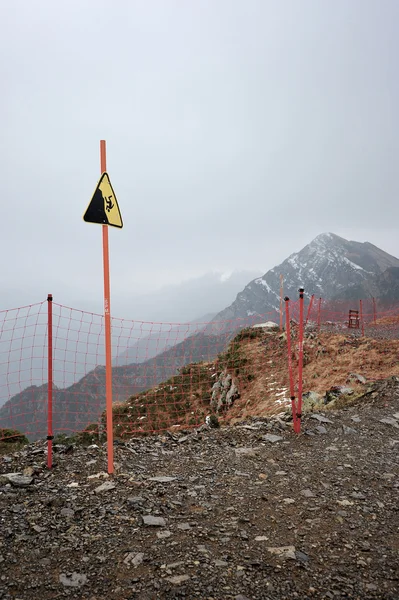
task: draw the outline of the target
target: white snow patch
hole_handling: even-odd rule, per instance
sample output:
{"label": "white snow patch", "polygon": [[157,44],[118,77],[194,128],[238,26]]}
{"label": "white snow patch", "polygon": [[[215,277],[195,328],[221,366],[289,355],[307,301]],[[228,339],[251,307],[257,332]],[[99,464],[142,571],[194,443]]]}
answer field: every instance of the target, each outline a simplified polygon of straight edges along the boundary
{"label": "white snow patch", "polygon": [[256,328],[273,329],[278,329],[279,327],[279,325],[277,323],[270,321],[262,323],[253,325],[252,328]]}
{"label": "white snow patch", "polygon": [[290,403],[290,399],[286,398],[282,398],[284,399],[277,399],[276,398],[275,403],[281,405],[285,404],[289,404]]}
{"label": "white snow patch", "polygon": [[362,267],[354,263],[347,258],[345,257],[343,257],[343,261],[353,268],[357,270],[365,271]]}
{"label": "white snow patch", "polygon": [[297,269],[299,267],[298,260],[298,254],[294,254],[290,257],[289,257],[287,262],[292,266]]}
{"label": "white snow patch", "polygon": [[264,286],[269,292],[272,291],[270,287],[267,283],[263,278],[259,278],[255,280],[255,282],[256,284]]}

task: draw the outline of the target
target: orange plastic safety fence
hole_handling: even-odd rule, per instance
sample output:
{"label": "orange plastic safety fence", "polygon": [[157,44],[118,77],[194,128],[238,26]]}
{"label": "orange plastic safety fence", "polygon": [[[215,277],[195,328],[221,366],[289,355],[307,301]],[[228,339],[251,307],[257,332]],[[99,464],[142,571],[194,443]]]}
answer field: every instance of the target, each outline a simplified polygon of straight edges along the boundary
{"label": "orange plastic safety fence", "polygon": [[[159,432],[174,426],[187,427],[202,424],[210,413],[226,411],[239,394],[232,383],[236,377],[244,388],[260,373],[266,373],[271,385],[274,381],[274,364],[270,353],[284,351],[285,374],[281,374],[281,390],[276,388],[276,396],[290,400],[289,381],[284,341],[275,336],[263,337],[259,342],[270,346],[255,357],[244,353],[239,343],[231,342],[242,329],[241,341],[258,336],[254,325],[268,321],[279,323],[279,313],[275,312],[228,321],[205,323],[159,323],[112,318],[113,394],[113,416],[114,434],[122,439],[127,436]],[[85,439],[105,432],[105,381],[104,316],[68,307],[52,302],[53,387],[52,408],[54,435],[79,433]],[[0,440],[19,441],[19,432],[32,440],[47,437],[48,369],[48,324],[47,301],[29,306],[0,312]],[[362,301],[362,322],[358,329],[348,329],[349,310],[359,310],[359,302],[324,302],[315,297],[310,307],[310,297],[305,295],[304,314],[307,318],[305,334],[312,329],[360,337],[363,329],[365,336],[386,339],[399,339],[399,306],[382,307],[372,299]],[[299,301],[295,299],[290,301],[290,314],[294,331],[299,319]],[[297,341],[294,334],[292,351],[295,356]],[[253,393],[263,393],[261,388]],[[297,362],[293,366],[297,372]]]}

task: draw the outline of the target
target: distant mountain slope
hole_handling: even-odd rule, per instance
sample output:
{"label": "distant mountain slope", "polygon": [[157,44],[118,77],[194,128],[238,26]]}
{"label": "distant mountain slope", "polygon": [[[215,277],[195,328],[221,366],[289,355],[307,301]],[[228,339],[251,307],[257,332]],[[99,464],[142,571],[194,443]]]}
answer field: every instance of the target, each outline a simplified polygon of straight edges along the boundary
{"label": "distant mountain slope", "polygon": [[[133,364],[123,367],[114,367],[113,372],[113,402],[125,401],[131,395],[151,388],[168,379],[178,372],[181,367],[190,363],[213,360],[224,348],[230,338],[226,334],[215,336],[200,333],[187,339],[157,356],[140,364]],[[53,402],[54,433],[79,431],[91,423],[97,421],[105,406],[105,368],[100,366],[91,371],[76,383],[64,389],[54,389]],[[9,428],[21,430],[33,440],[47,435],[47,383],[40,386],[31,386],[8,400],[0,410],[0,428]]]}
{"label": "distant mountain slope", "polygon": [[384,271],[375,275],[356,284],[345,290],[334,298],[334,300],[343,300],[347,299],[356,300],[369,298],[371,297],[378,298],[378,303],[380,308],[384,307],[388,307],[393,304],[397,304],[399,300],[399,267],[389,267]]}
{"label": "distant mountain slope", "polygon": [[[176,325],[164,323],[144,323],[143,326],[147,326],[145,330],[136,332],[137,342],[128,347],[125,351],[119,354],[113,361],[114,366],[122,366],[134,363],[138,364],[144,362],[165,351],[169,348],[175,346],[189,337],[201,332],[206,326],[216,315],[212,313],[199,318],[187,324]],[[151,331],[146,336],[146,331]]]}
{"label": "distant mountain slope", "polygon": [[291,255],[282,263],[248,284],[232,304],[218,314],[213,321],[228,321],[240,318],[245,320],[263,318],[266,313],[274,312],[275,316],[279,310],[280,296],[280,273],[284,278],[284,295],[297,300],[299,287],[303,286],[308,297],[313,294],[324,299],[347,298],[358,297],[360,289],[366,296],[377,295],[377,291],[383,292],[385,288],[377,289],[377,282],[383,282],[382,274],[388,269],[399,268],[399,260],[368,242],[363,243],[346,240],[332,233],[325,233],[318,236],[300,251]]}

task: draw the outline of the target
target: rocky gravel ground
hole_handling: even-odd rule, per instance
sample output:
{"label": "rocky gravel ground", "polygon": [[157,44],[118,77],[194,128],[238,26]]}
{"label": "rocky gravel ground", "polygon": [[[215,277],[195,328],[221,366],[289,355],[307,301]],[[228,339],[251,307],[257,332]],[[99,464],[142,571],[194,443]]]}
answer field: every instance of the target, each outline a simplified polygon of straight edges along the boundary
{"label": "rocky gravel ground", "polygon": [[193,432],[143,438],[115,444],[115,475],[107,476],[106,448],[95,445],[88,447],[58,446],[53,470],[45,469],[44,442],[37,442],[0,458],[0,597],[5,600],[42,600],[64,598],[107,600],[194,598],[221,600],[270,599],[399,599],[399,382],[395,378],[381,386],[380,391],[363,398],[360,403],[338,410],[327,410],[304,417],[303,434],[296,436],[284,418],[256,419],[221,429],[202,428]]}

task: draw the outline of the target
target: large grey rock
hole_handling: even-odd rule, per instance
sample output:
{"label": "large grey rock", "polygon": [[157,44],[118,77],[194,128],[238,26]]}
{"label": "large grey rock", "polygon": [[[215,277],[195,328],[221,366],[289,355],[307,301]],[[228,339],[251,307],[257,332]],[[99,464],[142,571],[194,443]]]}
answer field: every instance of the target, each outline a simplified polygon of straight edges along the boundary
{"label": "large grey rock", "polygon": [[162,483],[168,483],[176,480],[177,479],[176,477],[168,476],[157,476],[149,478],[149,481],[157,482]]}
{"label": "large grey rock", "polygon": [[236,381],[232,377],[225,369],[219,376],[218,381],[215,382],[212,388],[212,392],[210,406],[215,412],[218,412],[225,407],[229,408],[240,395]]}
{"label": "large grey rock", "polygon": [[228,390],[230,387],[232,382],[232,378],[231,374],[227,374],[222,381],[222,388],[226,390]]}
{"label": "large grey rock", "polygon": [[231,385],[229,390],[226,395],[226,397],[225,404],[228,409],[232,405],[235,399],[239,398],[239,392],[237,387],[235,383],[231,381]]}
{"label": "large grey rock", "polygon": [[33,477],[23,475],[20,473],[9,473],[0,475],[0,482],[9,483],[15,487],[27,487],[33,483]]}

